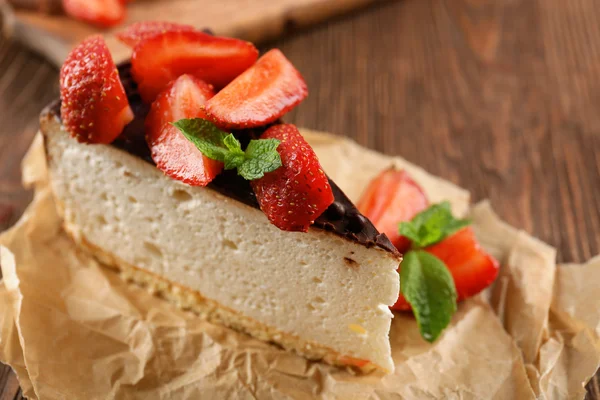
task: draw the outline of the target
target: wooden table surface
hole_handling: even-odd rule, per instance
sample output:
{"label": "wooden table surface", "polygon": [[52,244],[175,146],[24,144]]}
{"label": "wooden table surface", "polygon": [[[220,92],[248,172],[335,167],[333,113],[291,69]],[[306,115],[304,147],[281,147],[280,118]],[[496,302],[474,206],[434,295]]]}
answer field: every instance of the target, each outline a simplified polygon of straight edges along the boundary
{"label": "wooden table surface", "polygon": [[[596,0],[406,0],[399,2],[386,2],[305,31],[289,33],[286,37],[265,47],[280,47],[304,75],[310,88],[309,98],[286,119],[299,125],[349,136],[364,145],[386,153],[400,155],[434,173],[471,190],[474,200],[489,198],[501,218],[558,248],[559,262],[582,262],[600,252],[600,23],[600,3]],[[20,188],[19,163],[37,129],[37,114],[57,93],[58,70],[22,46],[0,38],[0,232],[16,221],[32,196]],[[0,400],[20,398],[18,383],[8,367],[0,371]],[[588,398],[600,398],[597,379],[588,384]]]}

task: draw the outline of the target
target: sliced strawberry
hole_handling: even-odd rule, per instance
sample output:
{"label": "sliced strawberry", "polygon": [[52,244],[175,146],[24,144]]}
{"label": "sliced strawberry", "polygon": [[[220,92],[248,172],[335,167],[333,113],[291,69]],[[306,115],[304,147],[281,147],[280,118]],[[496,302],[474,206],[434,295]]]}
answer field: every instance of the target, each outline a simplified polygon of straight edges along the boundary
{"label": "sliced strawberry", "polygon": [[206,117],[201,109],[202,105],[214,95],[212,86],[190,75],[183,75],[174,81],[160,94],[152,105],[146,120],[146,139],[151,151],[152,158],[159,169],[172,178],[193,186],[206,186],[223,169],[223,163],[207,158],[176,128],[169,123],[184,118]]}
{"label": "sliced strawberry", "polygon": [[66,13],[76,19],[104,28],[115,26],[124,20],[126,9],[121,0],[63,0],[63,6]]}
{"label": "sliced strawberry", "polygon": [[71,135],[81,142],[92,143],[110,143],[120,135],[125,125],[132,121],[134,116],[118,74],[116,67],[106,44],[101,36],[97,35],[88,38],[74,48],[68,56],[60,71],[61,113],[63,123],[67,128]]}
{"label": "sliced strawberry", "polygon": [[168,31],[194,31],[195,29],[193,26],[161,21],[145,21],[141,22],[135,23],[127,27],[124,31],[120,32],[116,35],[119,40],[130,47],[133,48],[142,41],[149,38]]}
{"label": "sliced strawberry", "polygon": [[410,241],[398,233],[398,226],[400,222],[409,221],[417,214],[428,207],[428,200],[420,186],[404,171],[391,168],[380,173],[369,185],[358,202],[357,207],[363,215],[370,219],[379,231],[386,234],[393,244],[401,252],[407,251],[410,246]]}
{"label": "sliced strawberry", "polygon": [[[443,261],[452,275],[457,291],[457,302],[473,296],[489,286],[496,279],[499,269],[499,264],[497,260],[483,250],[477,240],[472,229],[473,228],[467,227],[438,243],[424,249],[435,255]],[[410,310],[411,306],[406,300],[403,295],[400,295],[397,302],[391,308],[397,310]]]}
{"label": "sliced strawberry", "polygon": [[459,300],[473,296],[489,286],[496,279],[499,269],[499,265],[498,261],[482,249],[475,236],[472,228],[468,227],[463,229],[442,241],[424,249],[441,259],[446,265],[452,274],[455,284]]}
{"label": "sliced strawberry", "polygon": [[258,55],[258,51],[251,43],[231,38],[216,37],[203,32],[195,31],[168,31],[161,34],[155,35],[143,40],[135,47],[132,57],[132,74],[139,86],[140,93],[145,102],[151,102],[166,87],[169,82],[183,74],[191,74],[219,88],[224,86],[254,63]]}
{"label": "sliced strawberry", "polygon": [[328,179],[323,170],[314,151],[302,136],[294,125],[276,125],[270,128],[262,135],[261,139],[275,138],[281,141],[277,149],[281,157],[282,166],[274,171],[266,174],[263,178],[250,181],[255,193],[261,209],[272,223],[283,230],[306,232],[311,223],[327,209],[333,203],[334,197]]}
{"label": "sliced strawberry", "polygon": [[300,74],[279,50],[273,49],[264,55],[250,68],[235,79],[206,104],[205,108],[210,118],[219,126],[226,129],[240,129],[258,127],[275,121],[302,101],[308,94],[306,83]]}

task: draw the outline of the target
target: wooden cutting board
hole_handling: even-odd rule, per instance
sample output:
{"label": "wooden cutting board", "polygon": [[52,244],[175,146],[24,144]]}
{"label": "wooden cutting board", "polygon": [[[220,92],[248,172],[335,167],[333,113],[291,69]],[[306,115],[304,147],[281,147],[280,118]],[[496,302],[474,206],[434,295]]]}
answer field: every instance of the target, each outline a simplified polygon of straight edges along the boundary
{"label": "wooden cutting board", "polygon": [[129,24],[145,20],[162,20],[194,25],[200,28],[211,28],[217,35],[232,36],[255,42],[275,37],[291,27],[306,26],[378,0],[155,0],[137,1],[128,5],[128,15],[125,23],[118,27],[108,30],[101,30],[61,15],[48,15],[43,13],[21,10],[14,10],[0,0],[4,21],[3,25],[5,34],[16,38],[46,56],[57,65],[61,65],[69,51],[74,45],[90,34],[101,33],[105,35],[108,44],[116,61],[122,61],[130,56],[130,50],[117,41],[114,34]]}

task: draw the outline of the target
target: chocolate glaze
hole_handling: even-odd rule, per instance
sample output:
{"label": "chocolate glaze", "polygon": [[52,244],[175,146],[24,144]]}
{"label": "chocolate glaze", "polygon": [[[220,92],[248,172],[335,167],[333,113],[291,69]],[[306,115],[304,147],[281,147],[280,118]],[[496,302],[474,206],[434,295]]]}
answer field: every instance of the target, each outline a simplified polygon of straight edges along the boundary
{"label": "chocolate glaze", "polygon": [[[377,246],[395,255],[400,254],[385,234],[380,234],[369,220],[363,216],[337,185],[331,179],[330,184],[334,195],[335,201],[324,213],[315,220],[314,226],[352,240],[368,247]],[[127,125],[119,138],[111,144],[116,147],[140,158],[154,165],[144,135],[144,120],[149,111],[149,106],[143,103],[137,90],[137,86],[131,76],[129,63],[124,63],[119,66],[119,73],[135,117],[133,121]],[[255,208],[259,208],[258,202],[248,181],[242,178],[234,170],[224,170],[208,186],[224,195]],[[49,106],[48,111],[60,118],[60,101],[58,100]],[[260,132],[245,132],[241,137],[259,136]]]}

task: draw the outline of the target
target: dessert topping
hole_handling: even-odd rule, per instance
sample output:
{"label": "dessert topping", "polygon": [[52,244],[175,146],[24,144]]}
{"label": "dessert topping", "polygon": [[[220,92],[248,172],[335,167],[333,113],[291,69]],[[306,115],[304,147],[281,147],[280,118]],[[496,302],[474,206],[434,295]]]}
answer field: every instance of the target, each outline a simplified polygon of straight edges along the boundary
{"label": "dessert topping", "polygon": [[[301,75],[279,50],[271,50],[256,62],[258,52],[252,44],[237,39],[216,37],[187,26],[161,22],[133,24],[118,36],[120,40],[133,47],[131,72],[143,100],[153,104],[145,122],[146,138],[153,160],[159,169],[172,178],[193,186],[206,186],[224,169],[236,169],[239,175],[250,181],[260,207],[271,222],[282,230],[305,231],[334,201],[333,192],[314,152],[294,125],[276,125],[266,130],[259,140],[250,140],[245,149],[235,136],[221,129],[248,128],[262,128],[278,119],[307,97],[307,87]],[[91,143],[111,143],[122,131],[124,126],[134,118],[113,61],[103,40],[97,36],[85,41],[70,55],[61,72],[61,87],[63,120],[73,136]],[[214,88],[224,88],[215,94]]]}
{"label": "dessert topping", "polygon": [[106,44],[101,36],[97,35],[88,38],[74,48],[68,56],[60,71],[61,113],[64,124],[72,136],[81,142],[90,143],[111,143],[122,131],[125,125],[129,123],[134,117],[114,62]]}
{"label": "dessert topping", "polygon": [[277,120],[301,102],[308,94],[306,83],[300,74],[286,57],[279,50],[273,49],[265,54],[251,67],[236,78],[205,105],[206,112],[211,120],[218,126],[225,129],[242,129],[262,126]]}
{"label": "dessert topping", "polygon": [[202,119],[184,119],[173,124],[206,156],[223,162],[226,169],[237,168],[238,174],[250,181],[261,209],[272,223],[283,230],[294,231],[307,231],[309,226],[333,203],[334,198],[329,182],[320,165],[316,155],[293,124],[276,125],[266,130],[259,140],[251,140],[246,149],[242,150],[240,142],[230,133],[223,132],[209,121]]}
{"label": "dessert topping", "polygon": [[272,172],[266,173],[264,177],[251,182],[261,209],[272,223],[283,230],[307,232],[308,228],[334,201],[334,196],[327,177],[324,172],[314,151],[294,125],[286,124],[272,126],[260,137],[264,139],[275,139],[281,142],[278,148],[281,157],[282,167]]}
{"label": "dessert topping", "polygon": [[222,131],[209,121],[201,118],[194,119],[183,119],[176,122],[172,125],[180,130],[188,141],[194,145],[206,157],[224,163],[225,169],[237,169],[238,174],[249,181],[261,178],[267,173],[275,170],[283,165],[277,149],[281,141],[274,139],[268,139],[250,140],[246,150],[242,150],[241,143],[235,138],[233,134]]}
{"label": "dessert topping", "polygon": [[170,123],[185,118],[204,117],[201,106],[214,95],[212,86],[190,75],[182,75],[170,84],[155,100],[146,119],[146,140],[150,148],[152,158],[159,169],[172,178],[194,186],[205,186],[223,169],[223,163],[205,156]]}
{"label": "dessert topping", "polygon": [[199,31],[167,31],[157,35],[153,35],[141,41],[135,46],[132,57],[132,74],[138,85],[142,99],[150,104],[169,82],[183,74],[190,74],[199,78],[219,89],[225,86],[254,63],[259,53],[253,44],[237,39],[213,36]]}

